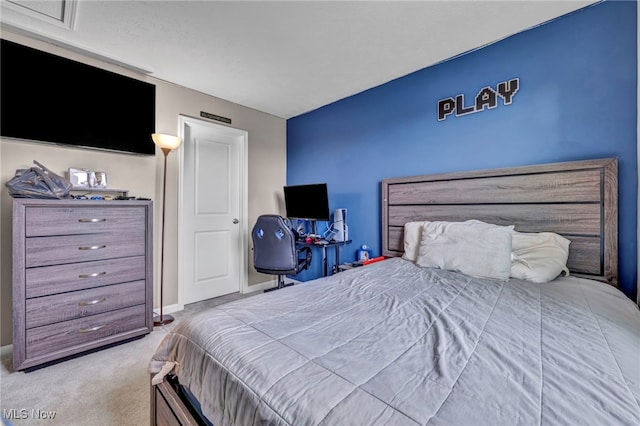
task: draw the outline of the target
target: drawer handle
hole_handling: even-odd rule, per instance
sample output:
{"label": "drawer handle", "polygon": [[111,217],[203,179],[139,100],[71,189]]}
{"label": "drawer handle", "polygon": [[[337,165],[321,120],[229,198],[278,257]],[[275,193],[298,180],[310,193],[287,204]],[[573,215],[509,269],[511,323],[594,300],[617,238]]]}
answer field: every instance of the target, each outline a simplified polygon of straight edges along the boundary
{"label": "drawer handle", "polygon": [[96,326],[85,328],[78,329],[78,332],[81,333],[86,333],[96,331],[101,329],[105,327],[108,324],[104,324]]}
{"label": "drawer handle", "polygon": [[77,276],[80,278],[90,278],[99,276],[104,275],[108,274],[107,273],[106,271],[102,271],[104,272],[99,272],[87,274],[81,274]]}
{"label": "drawer handle", "polygon": [[95,305],[102,302],[106,301],[106,297],[102,297],[102,298],[89,301],[87,301],[79,302],[79,306],[88,306]]}
{"label": "drawer handle", "polygon": [[81,223],[91,223],[104,222],[108,219],[104,218],[92,218],[90,219],[86,218],[82,218],[78,220]]}
{"label": "drawer handle", "polygon": [[83,246],[77,248],[80,250],[94,250],[106,248],[106,245],[96,245],[94,246]]}

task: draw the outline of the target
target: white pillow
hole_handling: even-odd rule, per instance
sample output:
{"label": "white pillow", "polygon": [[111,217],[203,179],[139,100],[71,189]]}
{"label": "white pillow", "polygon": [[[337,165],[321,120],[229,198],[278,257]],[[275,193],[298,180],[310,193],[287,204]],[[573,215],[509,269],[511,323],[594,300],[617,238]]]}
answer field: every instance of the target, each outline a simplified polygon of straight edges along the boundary
{"label": "white pillow", "polygon": [[512,258],[511,271],[510,276],[538,283],[543,283],[548,282],[554,279],[564,271],[566,275],[569,275],[569,271],[566,265],[568,259],[570,240],[552,232],[530,233],[522,233],[514,231],[512,234]]}
{"label": "white pillow", "polygon": [[[415,262],[418,257],[423,225],[426,221],[416,221],[412,222],[407,222],[404,226],[404,254],[401,258]],[[474,226],[487,227],[499,227],[513,230],[515,226],[506,226],[504,227],[497,225],[487,223],[473,219],[463,222]],[[441,221],[435,221],[429,223],[440,223],[444,224],[453,222]]]}
{"label": "white pillow", "polygon": [[513,227],[504,227],[473,220],[464,222],[424,222],[422,232],[418,255],[416,262],[419,266],[458,271],[470,276],[496,279],[505,281],[509,279],[511,268],[511,235]]}
{"label": "white pillow", "polygon": [[402,258],[415,262],[418,256],[418,251],[420,243],[422,232],[423,221],[418,222],[407,222],[404,226],[404,253]]}

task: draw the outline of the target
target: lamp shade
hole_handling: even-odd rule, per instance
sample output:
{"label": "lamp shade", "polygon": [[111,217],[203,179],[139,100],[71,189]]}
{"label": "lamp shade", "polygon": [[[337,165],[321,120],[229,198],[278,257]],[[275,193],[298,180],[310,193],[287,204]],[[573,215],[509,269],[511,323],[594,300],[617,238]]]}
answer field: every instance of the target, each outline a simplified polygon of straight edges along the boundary
{"label": "lamp shade", "polygon": [[164,149],[172,150],[178,147],[181,142],[181,138],[174,136],[165,134],[155,133],[151,135],[153,141],[159,148]]}

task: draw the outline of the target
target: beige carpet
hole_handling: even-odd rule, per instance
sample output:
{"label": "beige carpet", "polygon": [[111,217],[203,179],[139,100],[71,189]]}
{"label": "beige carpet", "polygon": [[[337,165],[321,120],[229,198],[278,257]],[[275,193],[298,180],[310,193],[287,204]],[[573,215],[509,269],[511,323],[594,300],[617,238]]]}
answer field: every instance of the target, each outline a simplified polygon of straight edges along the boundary
{"label": "beige carpet", "polygon": [[234,294],[189,305],[183,311],[172,314],[176,319],[173,323],[162,327],[155,327],[154,331],[141,339],[75,358],[26,373],[13,371],[11,354],[3,356],[0,374],[0,417],[6,425],[68,425],[91,426],[150,425],[150,406],[148,364],[153,353],[170,328],[185,318],[210,307],[248,296]]}

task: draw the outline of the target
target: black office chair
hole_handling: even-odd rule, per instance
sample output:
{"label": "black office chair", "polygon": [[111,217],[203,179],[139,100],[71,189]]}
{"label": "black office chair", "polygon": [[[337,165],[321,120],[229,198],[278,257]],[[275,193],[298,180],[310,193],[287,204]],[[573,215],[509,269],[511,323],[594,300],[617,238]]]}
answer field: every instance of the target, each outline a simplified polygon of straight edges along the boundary
{"label": "black office chair", "polygon": [[264,291],[271,291],[293,285],[293,283],[285,283],[284,275],[295,275],[308,268],[311,263],[312,253],[310,247],[303,247],[299,249],[296,246],[296,235],[289,225],[288,226],[280,215],[260,215],[252,231],[254,268],[259,272],[278,276],[278,286]]}

